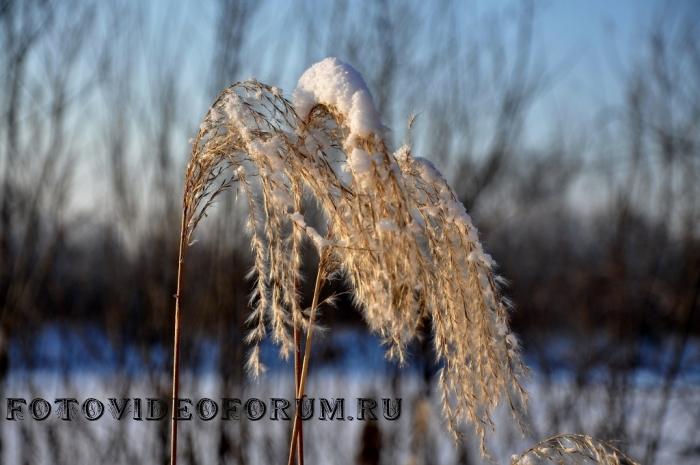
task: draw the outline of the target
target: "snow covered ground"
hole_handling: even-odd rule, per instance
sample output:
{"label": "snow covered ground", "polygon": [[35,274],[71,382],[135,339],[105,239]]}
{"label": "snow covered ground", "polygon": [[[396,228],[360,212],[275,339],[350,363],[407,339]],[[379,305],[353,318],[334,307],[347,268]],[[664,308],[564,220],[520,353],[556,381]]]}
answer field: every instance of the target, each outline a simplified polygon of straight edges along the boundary
{"label": "snow covered ground", "polygon": [[[377,423],[384,439],[386,463],[424,463],[416,449],[432,449],[431,464],[456,464],[458,452],[446,434],[441,422],[439,403],[433,398],[426,405],[421,393],[424,387],[418,375],[405,373],[395,379],[391,373],[360,374],[341,374],[322,371],[310,379],[308,391],[311,398],[346,398],[345,421],[321,421],[317,416],[305,423],[306,453],[311,463],[342,464],[353,463],[358,451],[362,430],[368,422],[346,419],[354,414],[357,397],[402,398],[401,417],[393,422],[380,417]],[[54,415],[43,421],[33,420],[25,407],[25,419],[20,421],[3,420],[1,435],[3,447],[1,463],[9,464],[98,463],[159,463],[164,451],[163,433],[167,431],[167,421],[134,421],[132,412],[119,422],[106,411],[98,421],[87,421],[81,412],[71,421],[62,421]],[[607,387],[601,384],[578,387],[573,382],[561,381],[549,384],[536,377],[529,386],[534,427],[530,437],[522,438],[512,424],[506,411],[498,417],[491,445],[500,463],[507,463],[508,457],[532,444],[534,440],[558,431],[596,434],[608,420],[611,398]],[[220,412],[213,420],[205,421],[197,418],[181,423],[181,448],[191,448],[197,464],[218,463],[221,432],[241,438],[249,463],[284,463],[291,421],[271,421],[268,414],[258,422],[246,419],[223,421]],[[70,377],[70,382],[58,375],[47,372],[37,373],[22,381],[10,382],[3,390],[5,397],[25,397],[29,403],[35,395],[52,402],[58,397],[76,397],[80,403],[91,396],[107,404],[110,397],[141,397],[162,397],[163,389],[167,389],[167,378],[163,378],[160,392],[150,384],[109,376],[85,373]],[[663,427],[657,463],[693,464],[698,462],[687,445],[698,444],[697,417],[700,404],[700,386],[683,386],[671,399]],[[291,398],[291,377],[278,372],[242,389],[226,393],[216,375],[183,378],[182,395],[193,399],[212,398],[219,404],[222,397],[259,398],[269,404],[269,398]],[[635,433],[618,445],[636,456],[642,456],[650,417],[661,401],[661,389],[648,387],[629,387],[624,401],[627,406],[627,431]]]}
{"label": "snow covered ground", "polygon": [[[50,327],[38,335],[31,370],[22,367],[24,362],[13,348],[9,375],[0,389],[3,394],[0,464],[116,463],[162,463],[167,454],[168,421],[147,421],[146,398],[168,398],[170,386],[167,350],[155,348],[149,358],[155,368],[145,369],[136,352],[127,351],[126,362],[118,371],[115,350],[98,331],[74,332],[65,328]],[[499,412],[490,444],[498,463],[508,463],[510,456],[553,434],[561,432],[584,433],[619,441],[618,447],[641,459],[660,426],[659,447],[655,463],[686,465],[698,463],[700,439],[700,383],[692,370],[698,346],[690,343],[684,375],[669,392],[668,403],[664,408],[663,378],[646,367],[621,381],[601,375],[581,380],[562,368],[549,377],[531,360],[533,375],[528,384],[533,429],[523,438],[504,409]],[[385,360],[378,340],[359,331],[334,329],[331,334],[319,334],[306,393],[312,398],[345,399],[345,420],[323,421],[318,419],[319,399],[313,420],[305,421],[304,436],[309,463],[354,464],[369,422],[356,420],[357,397],[374,398],[402,398],[401,416],[393,422],[380,417],[375,423],[381,435],[383,464],[445,464],[466,463],[465,450],[473,463],[482,463],[468,427],[463,448],[455,447],[445,431],[435,387],[424,385],[422,371],[415,366],[400,369]],[[217,373],[217,348],[203,343],[198,373],[186,372],[182,377],[181,396],[192,399],[211,398],[223,409],[222,398],[261,399],[268,404],[267,414],[261,420],[222,420],[222,410],[210,422],[195,418],[180,424],[180,450],[186,463],[215,464],[225,455],[228,463],[285,463],[291,422],[269,420],[270,398],[292,399],[292,367],[280,361],[271,345],[263,346],[263,360],[271,369],[260,381],[246,381],[243,386],[225,386]],[[108,398],[142,398],[142,420],[133,420],[133,410],[118,422],[106,410],[99,420],[89,422],[80,411],[72,422],[57,419],[55,398],[75,397],[80,403],[94,397],[108,406]],[[44,421],[32,420],[28,404],[37,396],[52,403],[52,415]],[[25,398],[24,421],[8,421],[8,398]],[[553,341],[550,352],[562,354],[569,349]]]}

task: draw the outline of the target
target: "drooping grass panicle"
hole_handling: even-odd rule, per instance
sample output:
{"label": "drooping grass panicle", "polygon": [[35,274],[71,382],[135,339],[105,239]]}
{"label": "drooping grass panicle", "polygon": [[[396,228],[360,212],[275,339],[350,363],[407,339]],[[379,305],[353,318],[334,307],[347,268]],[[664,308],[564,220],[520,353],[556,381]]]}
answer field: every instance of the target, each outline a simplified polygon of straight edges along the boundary
{"label": "drooping grass panicle", "polygon": [[[449,430],[456,433],[462,423],[471,422],[480,438],[483,453],[494,407],[505,401],[519,419],[527,398],[521,382],[525,371],[519,355],[517,340],[508,327],[508,303],[501,294],[493,260],[485,253],[471,219],[446,181],[430,162],[412,155],[409,145],[390,153],[384,139],[384,130],[370,94],[359,73],[337,59],[327,59],[311,67],[301,78],[291,102],[277,89],[255,81],[237,83],[222,92],[202,122],[187,169],[184,199],[188,239],[218,194],[235,184],[246,198],[255,276],[248,340],[253,346],[247,368],[255,375],[263,371],[258,343],[269,333],[284,357],[294,347],[290,327],[305,324],[298,293],[303,238],[328,255],[325,263],[344,275],[370,329],[381,336],[387,345],[387,356],[402,362],[405,358],[407,344],[416,338],[422,321],[429,317],[432,322],[435,350],[442,369],[438,380]],[[304,218],[304,202],[314,202],[323,219],[319,232]]]}
{"label": "drooping grass panicle", "polygon": [[484,251],[470,217],[446,181],[429,161],[412,156],[408,147],[402,147],[396,154],[412,199],[415,222],[421,225],[419,229],[425,255],[429,256],[433,265],[430,270],[432,283],[421,291],[429,305],[433,323],[436,354],[443,363],[439,384],[443,394],[443,409],[448,419],[448,425],[458,424],[460,419],[467,418],[474,424],[483,448],[486,428],[492,426],[491,412],[500,399],[507,399],[516,418],[521,419],[527,397],[521,381],[526,372],[518,354],[518,342],[508,327],[508,305],[499,292],[493,261]]}
{"label": "drooping grass panicle", "polygon": [[[418,323],[426,314],[432,316],[437,354],[444,366],[440,384],[445,396],[445,413],[452,426],[468,418],[482,438],[493,408],[504,394],[509,398],[512,391],[524,398],[519,379],[521,369],[515,340],[508,330],[506,310],[497,288],[491,260],[484,254],[471,222],[446,182],[428,162],[412,157],[406,147],[395,156],[388,151],[370,95],[360,76],[338,60],[325,60],[303,75],[293,105],[272,88],[253,81],[236,84],[222,93],[203,122],[188,166],[185,199],[189,237],[216,195],[236,181],[247,199],[256,284],[252,300],[250,343],[258,344],[269,328],[283,355],[289,353],[292,344],[288,329],[291,321],[301,319],[296,288],[300,265],[300,233],[304,233],[319,248],[319,234],[304,222],[300,209],[304,192],[308,192],[333,228],[332,253],[353,287],[355,300],[363,310],[367,324],[387,341],[390,357],[403,361],[406,344],[415,337]],[[262,371],[257,347],[252,350],[249,367],[254,374]]]}
{"label": "drooping grass panicle", "polygon": [[516,455],[511,458],[511,465],[533,465],[542,464],[575,465],[597,464],[602,465],[640,465],[609,442],[596,439],[586,435],[576,434],[560,434],[546,439],[538,443],[520,455]]}

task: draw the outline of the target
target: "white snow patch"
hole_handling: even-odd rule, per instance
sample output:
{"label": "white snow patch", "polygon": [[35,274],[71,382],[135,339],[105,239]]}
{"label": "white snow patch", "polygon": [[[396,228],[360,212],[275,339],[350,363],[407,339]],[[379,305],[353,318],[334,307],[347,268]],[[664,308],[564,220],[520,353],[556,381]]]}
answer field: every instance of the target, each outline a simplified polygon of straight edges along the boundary
{"label": "white snow patch", "polygon": [[303,229],[314,244],[318,250],[320,250],[327,246],[331,244],[329,240],[324,239],[314,228],[306,223],[302,214],[298,212],[290,214],[290,219],[299,227]]}
{"label": "white snow patch", "polygon": [[350,153],[348,159],[348,163],[356,180],[359,182],[360,187],[366,188],[372,185],[372,173],[374,164],[373,163],[371,155],[366,152],[366,151],[359,148],[354,148]]}
{"label": "white snow patch", "polygon": [[323,104],[332,106],[346,116],[350,131],[350,137],[355,136],[366,137],[373,133],[381,134],[383,127],[369,90],[360,73],[351,66],[334,57],[329,57],[313,65],[303,73],[293,94],[293,100],[295,108],[299,116],[305,120],[315,104]]}

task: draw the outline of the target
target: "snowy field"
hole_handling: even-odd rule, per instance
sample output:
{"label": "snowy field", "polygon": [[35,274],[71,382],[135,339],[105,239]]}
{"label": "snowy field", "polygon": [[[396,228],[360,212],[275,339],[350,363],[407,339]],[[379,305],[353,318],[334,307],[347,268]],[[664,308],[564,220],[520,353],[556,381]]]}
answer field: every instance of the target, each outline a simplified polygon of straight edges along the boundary
{"label": "snowy field", "polygon": [[[53,326],[42,331],[35,340],[35,350],[31,355],[32,370],[21,368],[29,363],[13,348],[10,374],[2,385],[3,401],[0,459],[1,464],[114,463],[163,463],[167,458],[169,421],[147,421],[146,398],[168,398],[170,390],[168,355],[164,349],[154,349],[148,357],[152,368],[145,368],[134,351],[118,364],[115,351],[98,330],[81,331]],[[319,421],[320,400],[316,400],[314,418],[304,423],[305,453],[310,463],[353,464],[364,444],[381,446],[383,464],[441,464],[488,463],[480,459],[472,432],[466,428],[464,442],[456,448],[445,431],[434,380],[428,386],[416,363],[402,370],[385,360],[380,342],[362,331],[337,329],[319,335],[315,345],[307,391],[311,398],[345,399],[345,420]],[[582,379],[561,368],[548,375],[531,359],[532,375],[528,385],[532,430],[523,438],[505,409],[499,411],[490,445],[498,463],[509,463],[510,456],[555,433],[584,433],[611,440],[634,457],[641,460],[658,432],[657,464],[697,464],[699,439],[700,384],[692,367],[697,366],[698,344],[690,343],[687,348],[681,376],[669,391],[667,405],[662,376],[647,367],[620,379],[609,379],[603,374]],[[185,372],[181,381],[181,397],[194,399],[211,398],[220,406],[217,416],[208,422],[197,418],[180,423],[180,451],[185,463],[286,463],[291,421],[269,419],[271,398],[292,399],[292,366],[279,360],[271,343],[263,345],[262,357],[270,371],[259,380],[224,384],[217,373],[218,354],[215,347],[204,343],[196,351],[202,355],[198,373]],[[79,410],[72,421],[61,421],[56,414],[56,398],[75,398],[81,403],[93,397],[105,404],[105,411],[97,421],[87,421]],[[223,398],[261,399],[268,405],[266,415],[258,421],[247,420],[243,411],[240,420],[222,420]],[[142,421],[134,420],[134,405],[119,422],[108,412],[109,398],[142,398]],[[356,404],[359,397],[378,399],[377,422],[356,420]],[[52,404],[51,416],[43,421],[32,420],[28,404],[38,396]],[[381,417],[381,398],[402,398],[400,417],[392,422]],[[8,421],[8,398],[25,398],[24,420]],[[563,342],[550,344],[549,354],[555,359],[573,349]],[[648,347],[644,351],[648,366],[658,365],[659,348]],[[551,366],[558,366],[556,359],[546,361]]]}
{"label": "snowy field", "polygon": [[[128,415],[119,422],[106,412],[98,421],[87,421],[80,412],[71,422],[58,420],[55,414],[41,422],[32,419],[25,408],[25,419],[21,421],[4,420],[2,431],[2,464],[107,463],[162,463],[166,448],[167,421],[137,421]],[[385,463],[417,464],[424,463],[447,464],[464,463],[457,459],[463,452],[454,447],[441,424],[439,405],[433,397],[427,404],[422,396],[423,383],[416,375],[404,374],[397,378],[384,374],[352,376],[324,371],[310,378],[308,392],[311,397],[346,398],[346,416],[354,416],[356,397],[402,398],[401,417],[394,422],[381,418],[375,423],[381,432]],[[590,385],[582,388],[566,381],[547,383],[536,378],[529,386],[534,427],[528,438],[523,438],[512,425],[506,412],[499,413],[491,446],[499,463],[508,463],[509,456],[533,443],[535,437],[542,438],[557,431],[595,433],[605,427],[613,399],[605,385]],[[181,423],[181,453],[200,465],[219,463],[222,434],[241,446],[248,463],[285,463],[291,421],[271,421],[268,415],[257,422],[246,419],[223,421],[220,414],[211,421],[196,419]],[[71,376],[70,382],[58,376],[46,373],[32,375],[29,381],[11,381],[3,391],[6,397],[41,397],[50,401],[62,397],[76,397],[80,403],[92,396],[107,404],[110,397],[141,397],[162,397],[168,386],[167,379],[163,379],[160,387],[116,377],[85,374]],[[670,401],[664,422],[657,463],[696,464],[686,445],[698,443],[698,432],[694,428],[700,404],[700,386],[685,386],[678,389]],[[305,423],[306,453],[310,463],[353,464],[360,448],[362,430],[370,421],[322,421],[316,416]],[[195,400],[207,397],[219,402],[222,397],[259,398],[268,403],[270,398],[290,398],[291,379],[276,373],[242,389],[226,391],[216,376],[184,377],[181,395]],[[627,409],[627,431],[636,433],[618,445],[638,457],[644,453],[644,436],[661,399],[661,389],[651,387],[631,387],[624,398]],[[478,452],[467,446],[473,460],[478,457]]]}

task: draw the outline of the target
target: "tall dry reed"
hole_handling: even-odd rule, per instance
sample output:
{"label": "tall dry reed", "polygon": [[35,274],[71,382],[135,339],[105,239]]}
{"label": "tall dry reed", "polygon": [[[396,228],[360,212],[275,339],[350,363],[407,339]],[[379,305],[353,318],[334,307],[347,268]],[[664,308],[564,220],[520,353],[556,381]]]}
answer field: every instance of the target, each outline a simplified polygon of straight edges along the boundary
{"label": "tall dry reed", "polygon": [[[246,342],[252,345],[246,368],[256,377],[264,372],[259,343],[269,334],[285,358],[295,350],[294,329],[307,329],[301,375],[296,375],[296,398],[303,397],[314,321],[324,280],[332,273],[340,273],[347,281],[371,331],[383,337],[389,358],[404,362],[407,344],[416,338],[424,321],[431,320],[435,351],[441,367],[438,382],[447,429],[457,437],[461,423],[472,423],[485,456],[487,431],[493,429],[492,414],[498,404],[505,401],[521,426],[527,395],[521,384],[526,371],[519,357],[518,341],[508,326],[509,303],[501,293],[493,259],[485,253],[471,219],[445,179],[429,161],[413,155],[408,144],[391,153],[384,140],[384,130],[364,81],[354,69],[335,59],[326,59],[307,70],[300,80],[292,101],[285,99],[279,89],[254,81],[236,83],[222,92],[207,113],[192,146],[192,155],[186,169],[182,226],[182,244],[189,243],[196,228],[218,195],[232,186],[246,198],[254,265],[250,275],[255,278]],[[317,249],[320,259],[312,305],[308,312],[302,312],[298,289],[303,240],[308,241]],[[303,203],[314,202],[322,214],[324,231],[318,231],[303,217]],[[295,416],[289,459],[292,463],[301,421]],[[178,333],[176,329],[173,398],[177,393]],[[181,281],[177,282],[176,325],[179,317]],[[173,425],[173,465],[175,461],[176,429]],[[182,247],[179,265],[182,272],[185,251]]]}

